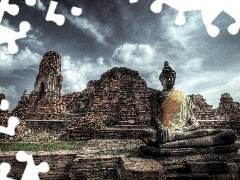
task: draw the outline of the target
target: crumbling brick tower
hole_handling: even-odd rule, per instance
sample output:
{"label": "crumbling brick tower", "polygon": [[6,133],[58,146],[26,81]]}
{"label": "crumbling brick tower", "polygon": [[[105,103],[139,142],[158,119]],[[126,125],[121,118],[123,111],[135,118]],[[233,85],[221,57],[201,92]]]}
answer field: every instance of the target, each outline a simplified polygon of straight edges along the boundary
{"label": "crumbling brick tower", "polygon": [[[44,120],[51,119],[58,119],[63,109],[61,92],[63,79],[61,72],[61,57],[58,53],[53,51],[48,51],[50,52],[45,53],[39,67],[39,73],[36,78],[36,83],[35,81],[34,89],[29,96],[29,98],[25,95],[19,102],[17,107],[13,111],[19,118],[24,119],[39,119],[37,120],[46,119]],[[25,117],[19,117],[21,114]],[[25,113],[21,113],[22,110]]]}

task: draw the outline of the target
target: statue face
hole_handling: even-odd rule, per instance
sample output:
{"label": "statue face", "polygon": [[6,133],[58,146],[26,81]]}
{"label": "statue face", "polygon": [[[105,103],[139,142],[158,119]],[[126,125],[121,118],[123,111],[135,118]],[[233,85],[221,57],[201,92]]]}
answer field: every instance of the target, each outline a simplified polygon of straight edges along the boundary
{"label": "statue face", "polygon": [[161,78],[161,83],[163,87],[163,90],[170,90],[174,87],[175,81],[175,77],[170,74],[167,74]]}

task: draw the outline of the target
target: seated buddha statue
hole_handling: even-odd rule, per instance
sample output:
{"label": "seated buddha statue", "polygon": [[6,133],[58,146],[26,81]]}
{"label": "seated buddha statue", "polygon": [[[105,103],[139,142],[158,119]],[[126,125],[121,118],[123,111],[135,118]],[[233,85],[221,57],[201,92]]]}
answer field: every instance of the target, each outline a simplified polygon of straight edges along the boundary
{"label": "seated buddha statue", "polygon": [[143,133],[142,139],[147,146],[156,147],[160,149],[165,148],[195,147],[204,146],[212,146],[219,145],[230,144],[234,143],[237,137],[233,130],[229,129],[201,129],[199,124],[194,115],[193,110],[193,104],[191,100],[185,93],[178,90],[174,89],[174,87],[176,76],[176,72],[170,67],[167,61],[164,63],[164,67],[159,77],[159,79],[163,87],[162,91],[160,91],[153,93],[150,99],[151,103],[151,111],[152,109],[151,118],[153,127]]}

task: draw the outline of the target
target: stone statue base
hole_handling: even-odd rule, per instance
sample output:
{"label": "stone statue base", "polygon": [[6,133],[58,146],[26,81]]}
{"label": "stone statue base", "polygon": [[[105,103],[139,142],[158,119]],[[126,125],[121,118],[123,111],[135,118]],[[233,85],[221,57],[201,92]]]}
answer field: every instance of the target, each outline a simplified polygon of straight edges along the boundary
{"label": "stone statue base", "polygon": [[159,150],[173,148],[182,148],[203,147],[216,146],[223,145],[234,144],[237,138],[237,136],[233,130],[229,129],[199,129],[191,131],[172,131],[174,132],[169,131],[168,136],[169,136],[167,142],[164,143],[158,142],[157,137],[156,131],[152,129],[148,129],[150,130],[146,130],[143,134],[143,140],[146,144],[148,146],[152,147],[157,147]]}
{"label": "stone statue base", "polygon": [[166,143],[161,143],[153,142],[156,137],[156,131],[152,131],[152,130],[145,132],[145,142],[147,138],[149,140],[146,146],[141,146],[141,150],[144,154],[160,156],[174,156],[178,155],[197,154],[220,153],[237,152],[238,146],[234,144],[237,138],[237,137],[233,130],[229,129],[200,129],[186,132],[181,131],[169,132],[169,139]]}
{"label": "stone statue base", "polygon": [[160,149],[156,147],[146,146],[141,146],[140,149],[142,153],[153,156],[162,156],[160,157],[173,156],[190,155],[205,154],[220,153],[224,153],[237,152],[239,147],[239,146],[235,144],[231,144],[229,145],[218,146],[206,147],[186,148],[166,148]]}

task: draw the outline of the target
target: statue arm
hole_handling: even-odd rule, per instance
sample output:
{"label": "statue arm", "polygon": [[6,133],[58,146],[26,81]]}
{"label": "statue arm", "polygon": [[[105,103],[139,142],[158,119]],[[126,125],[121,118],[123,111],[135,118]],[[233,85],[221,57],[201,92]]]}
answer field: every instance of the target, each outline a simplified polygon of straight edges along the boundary
{"label": "statue arm", "polygon": [[159,118],[160,116],[161,118],[161,111],[160,113],[158,106],[159,108],[159,102],[160,104],[162,100],[159,99],[162,99],[158,97],[162,97],[161,94],[161,92],[155,92],[157,93],[153,93],[150,98],[150,102],[151,116],[151,123],[154,127],[156,130],[156,135],[157,141],[158,143],[162,143],[168,141],[168,131],[166,127],[164,126]]}
{"label": "statue arm", "polygon": [[169,137],[168,130],[162,123],[157,116],[152,116],[152,118],[151,118],[153,123],[156,130],[156,135],[158,144],[159,143],[163,143],[168,141]]}

